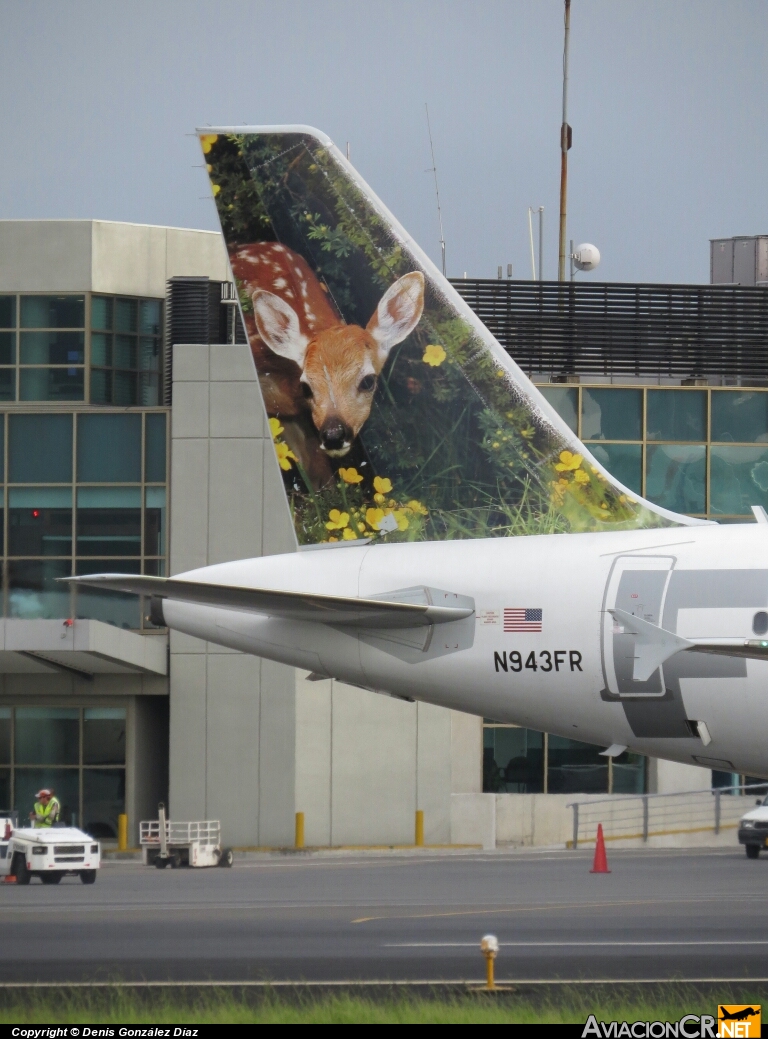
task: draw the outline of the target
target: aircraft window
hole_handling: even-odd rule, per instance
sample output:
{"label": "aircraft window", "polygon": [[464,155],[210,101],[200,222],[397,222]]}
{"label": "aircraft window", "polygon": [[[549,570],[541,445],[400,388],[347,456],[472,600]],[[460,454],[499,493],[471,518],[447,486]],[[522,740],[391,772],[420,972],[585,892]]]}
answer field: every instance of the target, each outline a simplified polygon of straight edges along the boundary
{"label": "aircraft window", "polygon": [[768,612],[760,611],[754,615],[753,622],[753,631],[755,635],[761,636],[768,633]]}

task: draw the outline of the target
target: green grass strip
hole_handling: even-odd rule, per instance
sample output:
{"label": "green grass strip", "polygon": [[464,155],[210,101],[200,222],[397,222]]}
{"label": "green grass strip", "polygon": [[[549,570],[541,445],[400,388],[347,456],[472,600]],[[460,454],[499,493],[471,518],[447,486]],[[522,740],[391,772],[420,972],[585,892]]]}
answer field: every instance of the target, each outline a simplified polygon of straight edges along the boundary
{"label": "green grass strip", "polygon": [[584,1023],[590,1013],[604,1021],[677,1021],[685,1014],[716,1014],[717,1003],[761,1003],[767,994],[745,984],[744,989],[724,988],[704,991],[686,986],[617,989],[585,988],[548,989],[540,993],[520,991],[493,995],[482,993],[447,993],[439,989],[417,994],[392,988],[368,995],[349,992],[319,993],[296,989],[290,991],[209,989],[180,991],[120,989],[80,990],[58,986],[54,996],[39,990],[7,991],[0,995],[0,1024],[181,1024],[344,1024],[379,1024]]}

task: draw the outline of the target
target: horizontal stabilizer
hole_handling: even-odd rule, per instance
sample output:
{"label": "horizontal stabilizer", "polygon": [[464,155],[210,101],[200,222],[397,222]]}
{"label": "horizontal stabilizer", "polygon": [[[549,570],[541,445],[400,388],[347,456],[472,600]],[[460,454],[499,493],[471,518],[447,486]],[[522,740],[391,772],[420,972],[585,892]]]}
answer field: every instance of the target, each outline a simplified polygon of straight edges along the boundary
{"label": "horizontal stabilizer", "polygon": [[608,611],[622,626],[625,633],[635,635],[635,647],[633,677],[634,681],[647,681],[651,676],[668,658],[681,651],[693,648],[694,644],[688,640],[681,637],[658,626],[619,609],[612,609]]}
{"label": "horizontal stabilizer", "polygon": [[[267,615],[289,620],[368,629],[407,629],[447,623],[471,617],[474,612],[474,602],[456,594],[426,588],[408,589],[389,593],[390,597],[359,598],[205,583],[176,578],[114,574],[97,574],[81,577],[62,579],[73,584]],[[397,601],[401,597],[407,601]]]}

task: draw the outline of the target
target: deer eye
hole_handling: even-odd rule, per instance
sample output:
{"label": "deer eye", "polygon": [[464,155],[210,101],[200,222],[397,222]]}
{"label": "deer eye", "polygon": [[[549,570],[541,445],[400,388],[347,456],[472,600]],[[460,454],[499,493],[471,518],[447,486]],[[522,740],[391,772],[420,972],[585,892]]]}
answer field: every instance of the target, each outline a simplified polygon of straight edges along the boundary
{"label": "deer eye", "polygon": [[311,399],[313,396],[313,392],[311,386],[305,382],[300,382],[302,393],[305,399]]}
{"label": "deer eye", "polygon": [[376,376],[371,374],[364,377],[360,382],[358,386],[358,392],[370,392],[375,389],[376,383]]}

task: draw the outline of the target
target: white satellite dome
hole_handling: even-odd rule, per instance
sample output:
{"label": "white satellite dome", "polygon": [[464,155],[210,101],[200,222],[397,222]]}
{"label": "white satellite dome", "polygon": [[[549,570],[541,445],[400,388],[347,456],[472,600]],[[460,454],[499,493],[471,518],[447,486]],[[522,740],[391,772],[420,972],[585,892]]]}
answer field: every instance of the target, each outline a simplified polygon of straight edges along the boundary
{"label": "white satellite dome", "polygon": [[588,243],[582,243],[575,250],[573,256],[574,263],[577,269],[581,271],[592,271],[597,267],[600,261],[600,253],[598,249],[595,245]]}

